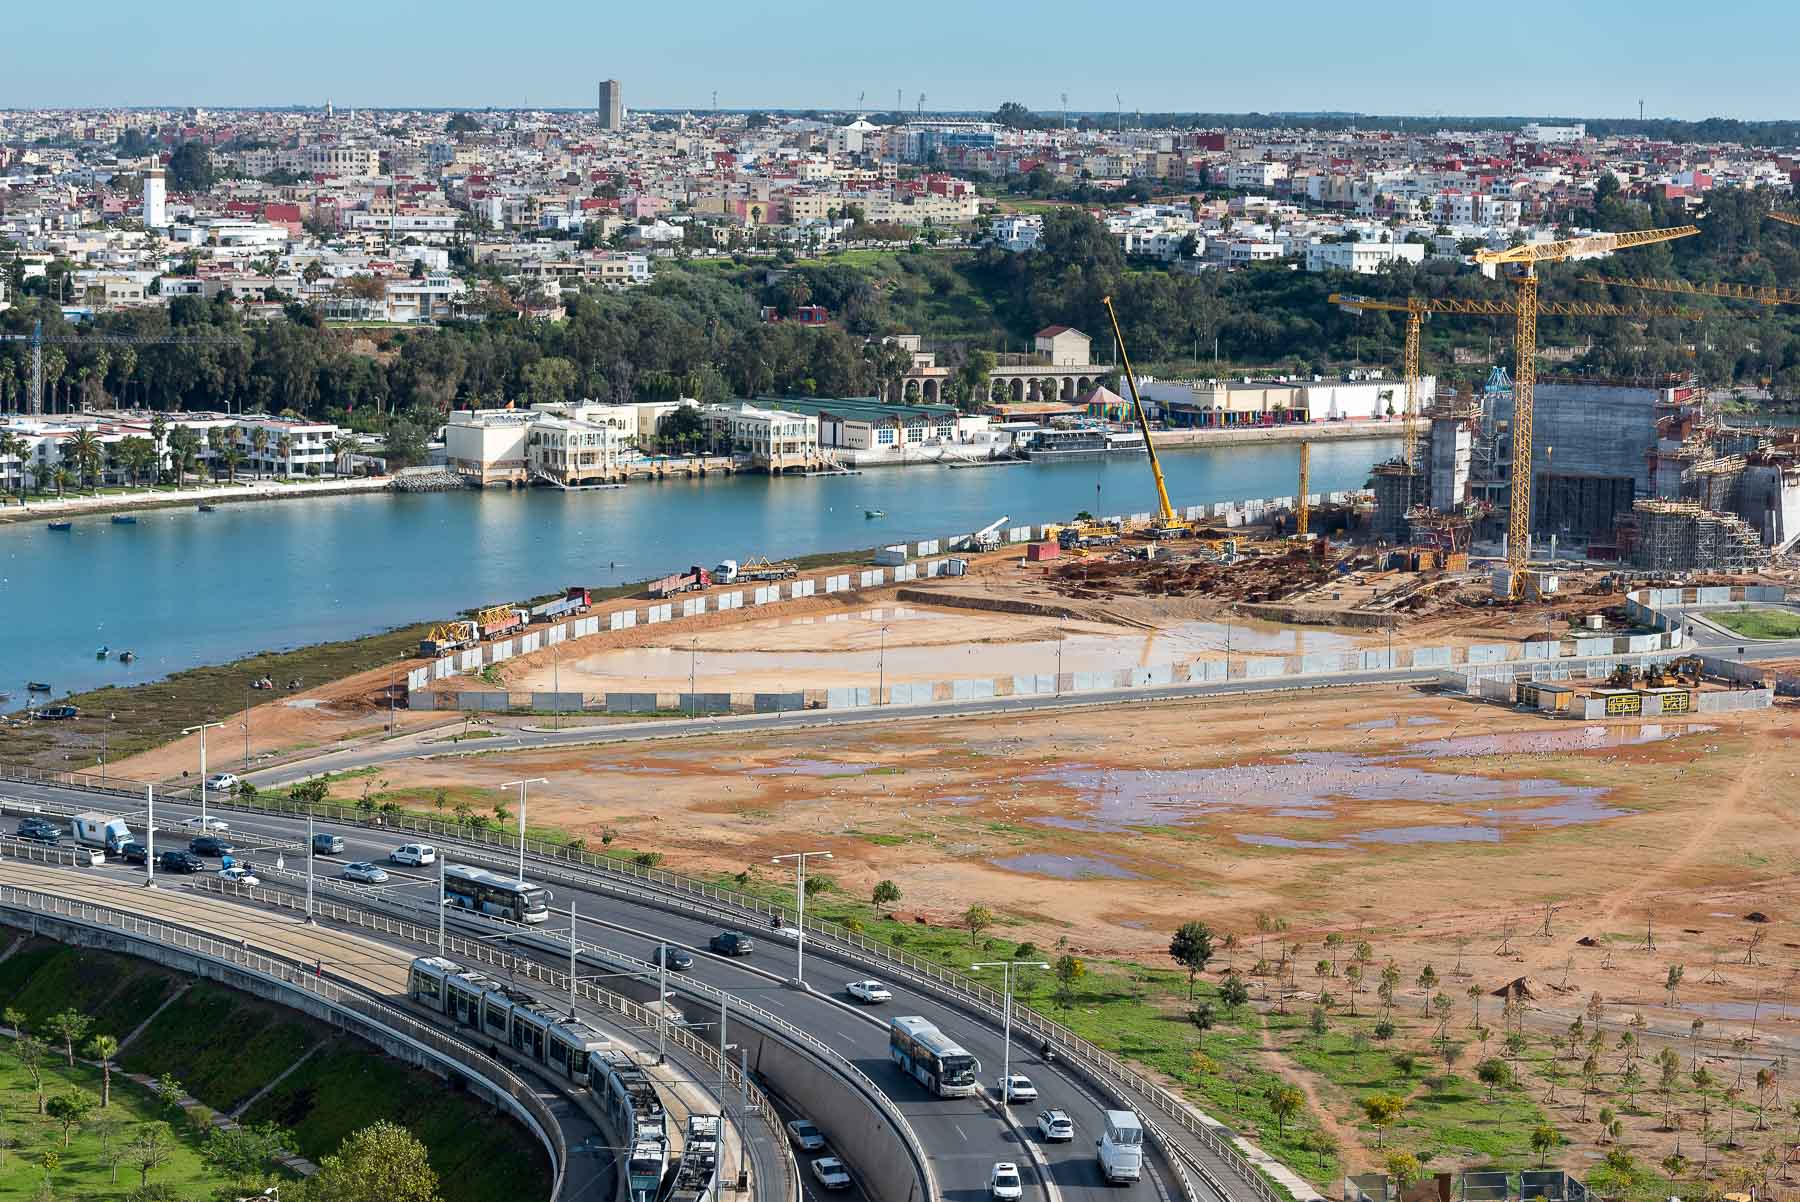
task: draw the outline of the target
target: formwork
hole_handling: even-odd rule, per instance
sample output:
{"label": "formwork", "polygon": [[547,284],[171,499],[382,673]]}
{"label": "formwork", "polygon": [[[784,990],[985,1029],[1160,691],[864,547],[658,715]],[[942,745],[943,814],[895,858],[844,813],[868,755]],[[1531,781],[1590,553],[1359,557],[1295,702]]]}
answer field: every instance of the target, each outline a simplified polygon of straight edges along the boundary
{"label": "formwork", "polygon": [[1744,571],[1760,566],[1768,557],[1759,533],[1736,515],[1706,509],[1696,502],[1649,499],[1636,502],[1633,508],[1630,539],[1621,539],[1621,548],[1629,540],[1633,565],[1642,569],[1673,571],[1698,570]]}
{"label": "formwork", "polygon": [[1393,543],[1405,542],[1408,530],[1408,515],[1421,491],[1421,478],[1416,471],[1410,470],[1400,459],[1377,464],[1373,469],[1370,483],[1375,499],[1375,510],[1371,532],[1377,538]]}

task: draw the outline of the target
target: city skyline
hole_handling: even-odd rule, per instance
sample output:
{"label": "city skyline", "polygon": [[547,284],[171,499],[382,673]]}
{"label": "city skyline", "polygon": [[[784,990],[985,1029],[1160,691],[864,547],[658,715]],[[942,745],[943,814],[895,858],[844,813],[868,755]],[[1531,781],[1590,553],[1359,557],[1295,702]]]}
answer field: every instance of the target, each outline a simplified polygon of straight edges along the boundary
{"label": "city skyline", "polygon": [[[1307,40],[1278,39],[1260,12],[1202,13],[1161,2],[1139,7],[1125,24],[1074,0],[1039,5],[1027,23],[970,22],[962,7],[926,0],[901,27],[824,3],[804,3],[778,26],[731,6],[709,4],[673,28],[652,10],[568,14],[548,40],[541,25],[483,23],[484,8],[449,0],[429,25],[406,12],[317,4],[300,25],[276,10],[226,9],[177,26],[118,0],[100,0],[83,10],[33,9],[16,26],[17,44],[80,45],[84,69],[75,73],[51,56],[25,56],[0,83],[0,106],[13,108],[339,105],[378,108],[591,108],[598,79],[619,78],[629,107],[671,109],[745,108],[869,110],[915,109],[981,112],[1013,99],[1036,110],[1087,112],[1345,112],[1401,116],[1636,117],[1641,100],[1646,117],[1772,119],[1800,116],[1800,98],[1767,82],[1785,77],[1784,49],[1800,34],[1800,12],[1762,0],[1736,5],[1733,27],[1760,31],[1732,46],[1730,72],[1706,72],[1673,4],[1515,5],[1504,28],[1471,11],[1425,11],[1404,23],[1310,0],[1291,5],[1282,28],[1308,30]],[[1143,37],[1151,27],[1167,28],[1168,37]]]}

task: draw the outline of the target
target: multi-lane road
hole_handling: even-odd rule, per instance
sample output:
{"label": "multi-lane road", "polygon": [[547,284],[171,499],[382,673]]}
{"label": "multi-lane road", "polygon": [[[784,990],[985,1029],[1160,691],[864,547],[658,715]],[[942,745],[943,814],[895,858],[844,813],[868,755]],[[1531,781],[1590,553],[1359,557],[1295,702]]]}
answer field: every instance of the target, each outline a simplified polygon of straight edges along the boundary
{"label": "multi-lane road", "polygon": [[[900,981],[887,981],[895,999],[883,1006],[866,1008],[849,1001],[843,985],[871,975],[865,967],[837,959],[828,947],[808,943],[807,990],[792,989],[793,944],[760,939],[755,955],[742,959],[714,956],[706,947],[719,925],[663,908],[630,902],[597,887],[590,889],[560,881],[552,885],[558,912],[543,929],[546,936],[567,938],[570,902],[579,914],[577,938],[640,960],[650,960],[661,942],[690,949],[696,962],[687,975],[796,1025],[873,1078],[914,1130],[928,1153],[943,1198],[964,1202],[986,1197],[990,1169],[997,1160],[1015,1161],[1048,1202],[1092,1202],[1118,1195],[1100,1180],[1093,1153],[1105,1104],[1081,1081],[1015,1041],[1012,1052],[1013,1071],[1029,1074],[1042,1094],[1038,1103],[1012,1106],[1009,1123],[988,1098],[941,1099],[929,1094],[893,1065],[888,1056],[887,1018],[895,1014],[921,1014],[954,1037],[982,1062],[982,1080],[990,1087],[998,1082],[1004,1057],[1000,1032],[976,1016],[950,1007]],[[359,904],[372,909],[383,902],[415,912],[433,913],[437,887],[435,872],[388,867],[390,883],[362,891]],[[354,826],[329,828],[346,841],[341,856],[313,858],[318,877],[341,871],[340,861],[385,861],[391,849],[408,839]],[[306,821],[234,811],[220,811],[240,840],[305,844]],[[55,787],[7,783],[0,794],[57,806],[135,812],[126,799]],[[1073,1118],[1077,1133],[1072,1143],[1044,1144],[1035,1137],[1035,1114],[1044,1107],[1059,1107]],[[1180,1202],[1167,1162],[1153,1154],[1135,1193],[1158,1202]],[[197,812],[192,806],[157,803],[158,847],[185,847],[182,822]],[[656,981],[641,983],[608,982],[608,987],[644,998],[654,996]],[[448,858],[492,865],[492,848],[463,855],[452,846]],[[142,878],[143,870],[110,865],[94,872]],[[250,852],[251,866],[273,866],[277,852]],[[288,870],[304,869],[308,858],[289,850],[284,856]],[[693,1019],[701,1003],[678,1001]],[[1196,1176],[1202,1195],[1223,1202]],[[854,1167],[858,1149],[840,1149]],[[814,1116],[829,1130],[831,1116]]]}

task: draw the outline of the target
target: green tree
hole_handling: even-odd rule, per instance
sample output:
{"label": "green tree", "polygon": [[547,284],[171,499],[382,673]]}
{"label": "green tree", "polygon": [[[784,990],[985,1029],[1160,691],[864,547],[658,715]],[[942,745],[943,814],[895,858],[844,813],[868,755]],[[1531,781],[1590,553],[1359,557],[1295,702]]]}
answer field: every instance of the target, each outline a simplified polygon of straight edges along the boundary
{"label": "green tree", "polygon": [[971,904],[962,916],[963,923],[970,933],[972,946],[980,936],[981,933],[992,926],[995,920],[993,912],[988,908],[979,904]]}
{"label": "green tree", "polygon": [[1394,1150],[1385,1159],[1386,1174],[1395,1181],[1395,1197],[1403,1197],[1407,1189],[1418,1181],[1423,1176],[1423,1168],[1417,1157],[1412,1153],[1401,1150]]}
{"label": "green tree", "polygon": [[110,1073],[113,1059],[119,1050],[119,1040],[109,1034],[99,1033],[89,1039],[85,1049],[88,1056],[100,1063],[103,1074],[102,1107],[110,1106]]}
{"label": "green tree", "polygon": [[50,1098],[45,1113],[62,1127],[63,1149],[67,1149],[74,1130],[85,1122],[100,1106],[99,1099],[87,1091],[77,1089]]}
{"label": "green tree", "polygon": [[884,911],[899,902],[902,897],[902,892],[895,882],[890,879],[883,879],[875,884],[872,890],[871,897],[872,902],[879,911]]}
{"label": "green tree", "polygon": [[[42,1116],[45,1112],[45,1099],[43,1069],[49,1050],[44,1041],[33,1035],[21,1035],[13,1044],[13,1053],[32,1078],[37,1102],[37,1113]],[[19,1021],[15,1021],[15,1012],[8,1012],[9,1024],[22,1031]]]}
{"label": "green tree", "polygon": [[202,193],[209,191],[216,180],[209,150],[203,142],[187,141],[178,146],[172,154],[166,170],[167,184],[170,190],[177,192]]}
{"label": "green tree", "polygon": [[74,1045],[83,1039],[92,1025],[92,1018],[71,1008],[52,1015],[44,1024],[45,1031],[64,1043],[66,1058],[68,1067],[74,1067]]}
{"label": "green tree", "polygon": [[167,1123],[151,1122],[140,1126],[131,1144],[127,1161],[138,1168],[140,1175],[140,1189],[147,1186],[150,1173],[168,1161],[173,1153],[173,1139]]}
{"label": "green tree", "polygon": [[1395,1123],[1405,1111],[1406,1101],[1403,1097],[1390,1093],[1377,1093],[1362,1099],[1361,1104],[1365,1117],[1376,1130],[1376,1146],[1381,1147],[1384,1130]]}
{"label": "green tree", "polygon": [[213,1128],[201,1153],[208,1163],[235,1182],[246,1183],[258,1181],[265,1175],[273,1162],[296,1154],[297,1146],[292,1134],[270,1122],[251,1127]]}
{"label": "green tree", "polygon": [[438,1177],[430,1165],[424,1145],[403,1127],[383,1120],[347,1135],[335,1154],[324,1157],[319,1163],[319,1172],[309,1181],[308,1202],[440,1202]]}
{"label": "green tree", "polygon": [[1506,1061],[1497,1057],[1490,1057],[1479,1062],[1476,1067],[1477,1078],[1487,1089],[1488,1100],[1492,1100],[1497,1089],[1509,1087],[1513,1081],[1513,1071]]}
{"label": "green tree", "polygon": [[1066,953],[1053,962],[1053,972],[1058,984],[1056,995],[1059,1004],[1065,1009],[1073,1008],[1076,985],[1085,977],[1087,970],[1084,962],[1074,955]]}
{"label": "green tree", "polygon": [[1188,972],[1188,998],[1192,999],[1196,976],[1203,972],[1215,953],[1213,934],[1205,922],[1189,921],[1182,924],[1175,933],[1169,946],[1169,955]]}
{"label": "green tree", "polygon": [[1235,1010],[1247,1004],[1250,996],[1248,986],[1236,972],[1228,972],[1219,984],[1219,999],[1230,1010]]}
{"label": "green tree", "polygon": [[1203,1001],[1193,1006],[1189,1013],[1189,1020],[1200,1033],[1199,1046],[1204,1047],[1205,1033],[1216,1025],[1217,1015],[1215,1008],[1211,1003]]}
{"label": "green tree", "polygon": [[1285,1125],[1303,1110],[1305,1102],[1304,1093],[1297,1087],[1290,1084],[1282,1083],[1270,1087],[1268,1094],[1268,1105],[1277,1122],[1278,1134],[1285,1134]]}
{"label": "green tree", "polygon": [[1561,1142],[1561,1135],[1554,1127],[1541,1123],[1533,1128],[1529,1137],[1532,1150],[1540,1155],[1540,1169],[1546,1165],[1548,1156]]}

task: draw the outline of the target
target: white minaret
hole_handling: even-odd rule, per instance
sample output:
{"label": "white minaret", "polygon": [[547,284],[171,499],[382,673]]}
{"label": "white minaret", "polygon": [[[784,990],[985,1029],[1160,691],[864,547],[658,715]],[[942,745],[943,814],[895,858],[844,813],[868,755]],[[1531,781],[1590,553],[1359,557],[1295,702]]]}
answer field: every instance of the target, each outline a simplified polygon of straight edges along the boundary
{"label": "white minaret", "polygon": [[142,218],[146,229],[159,229],[166,225],[166,188],[164,172],[160,167],[152,167],[143,175]]}

